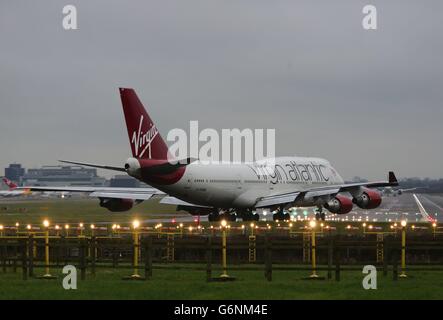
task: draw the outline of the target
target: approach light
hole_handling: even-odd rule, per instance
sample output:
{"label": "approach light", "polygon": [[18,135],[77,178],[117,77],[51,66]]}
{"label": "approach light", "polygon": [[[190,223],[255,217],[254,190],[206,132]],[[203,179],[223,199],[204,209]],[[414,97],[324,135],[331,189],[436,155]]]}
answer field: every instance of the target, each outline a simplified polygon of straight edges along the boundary
{"label": "approach light", "polygon": [[95,225],[93,224],[91,224],[90,227],[91,229],[95,229]]}
{"label": "approach light", "polygon": [[116,224],[113,224],[112,227],[113,230],[117,229],[116,228]]}
{"label": "approach light", "polygon": [[226,227],[227,225],[227,221],[225,220],[221,220],[221,225],[222,227]]}
{"label": "approach light", "polygon": [[43,222],[43,226],[46,228],[48,228],[50,224],[48,220],[44,220]]}
{"label": "approach light", "polygon": [[83,222],[82,224],[81,222],[79,225],[80,228],[83,228],[84,226]]}
{"label": "approach light", "polygon": [[293,226],[293,224],[291,223],[289,223],[289,227],[292,228]]}
{"label": "approach light", "polygon": [[372,230],[373,228],[372,224],[371,226],[370,224],[368,228]]}
{"label": "approach light", "polygon": [[365,227],[366,227],[366,223],[363,223],[362,226]]}
{"label": "approach light", "polygon": [[243,225],[242,224],[241,229],[245,229],[245,225]]}
{"label": "approach light", "polygon": [[347,227],[346,227],[348,230],[351,229],[351,225],[347,225]]}
{"label": "approach light", "polygon": [[434,221],[432,224],[432,228],[433,226],[435,228],[437,225]]}
{"label": "approach light", "polygon": [[55,229],[58,230],[60,229],[59,225],[55,225]]}
{"label": "approach light", "polygon": [[70,228],[69,224],[66,224],[65,227],[66,231],[67,230]]}
{"label": "approach light", "polygon": [[140,227],[140,222],[137,220],[133,220],[132,224],[134,229],[136,229]]}
{"label": "approach light", "polygon": [[254,228],[254,223],[251,223],[250,226],[252,228]]}
{"label": "approach light", "polygon": [[316,226],[316,221],[315,220],[311,220],[309,223],[309,225],[311,228],[315,228]]}
{"label": "approach light", "polygon": [[31,230],[31,228],[32,228],[30,224],[28,224],[26,228],[29,230]]}
{"label": "approach light", "polygon": [[16,228],[18,228],[20,224],[17,222],[15,224]]}
{"label": "approach light", "polygon": [[407,223],[407,221],[406,220],[402,220],[401,222],[401,226],[404,227],[406,227]]}
{"label": "approach light", "polygon": [[183,228],[183,223],[180,223],[179,226],[181,228]]}
{"label": "approach light", "polygon": [[4,228],[4,226],[2,225],[0,225],[0,230],[3,230]]}

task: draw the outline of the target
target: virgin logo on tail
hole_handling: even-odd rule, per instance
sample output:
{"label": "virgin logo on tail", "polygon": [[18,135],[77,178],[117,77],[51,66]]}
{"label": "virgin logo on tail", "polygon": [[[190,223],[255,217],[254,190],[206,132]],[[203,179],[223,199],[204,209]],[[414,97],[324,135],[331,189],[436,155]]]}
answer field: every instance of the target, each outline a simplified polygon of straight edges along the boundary
{"label": "virgin logo on tail", "polygon": [[157,130],[156,126],[151,123],[150,125],[151,127],[144,133],[142,130],[143,121],[144,117],[141,114],[138,131],[134,131],[132,137],[131,143],[134,145],[134,149],[135,157],[142,158],[145,153],[148,149],[148,158],[151,158],[151,144],[155,138],[158,134],[158,130]]}

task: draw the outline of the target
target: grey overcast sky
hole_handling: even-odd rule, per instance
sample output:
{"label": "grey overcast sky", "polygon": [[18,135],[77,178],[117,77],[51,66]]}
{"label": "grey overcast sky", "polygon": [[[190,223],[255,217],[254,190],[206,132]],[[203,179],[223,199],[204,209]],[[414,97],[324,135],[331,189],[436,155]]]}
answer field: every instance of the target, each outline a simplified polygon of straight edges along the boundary
{"label": "grey overcast sky", "polygon": [[[172,128],[188,129],[190,120],[200,120],[200,128],[276,128],[277,155],[308,155],[326,157],[346,179],[357,175],[372,179],[384,178],[387,170],[394,169],[399,177],[442,177],[443,102],[443,1],[359,1],[179,0],[137,1],[93,0],[15,1],[0,0],[0,168],[17,161],[29,168],[45,164],[56,164],[59,158],[120,165],[131,155],[117,88],[123,86],[134,87],[164,136]],[[78,11],[78,31],[65,31],[62,27],[62,7],[68,4],[74,4]],[[363,7],[367,4],[376,5],[378,15],[378,30],[367,31],[362,29]]]}

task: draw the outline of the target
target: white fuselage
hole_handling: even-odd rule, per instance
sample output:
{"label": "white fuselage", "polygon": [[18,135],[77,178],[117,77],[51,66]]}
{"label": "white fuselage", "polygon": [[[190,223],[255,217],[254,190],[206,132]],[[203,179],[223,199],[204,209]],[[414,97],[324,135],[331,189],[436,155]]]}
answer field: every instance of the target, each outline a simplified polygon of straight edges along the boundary
{"label": "white fuselage", "polygon": [[[179,181],[171,185],[154,185],[159,189],[184,201],[195,204],[221,208],[253,208],[258,198],[292,192],[299,192],[318,187],[343,184],[343,180],[327,160],[319,158],[297,157],[278,157],[274,161],[264,160],[251,163],[217,163],[205,164],[197,161],[186,166],[185,173]],[[298,206],[309,206],[314,204],[308,200]]]}

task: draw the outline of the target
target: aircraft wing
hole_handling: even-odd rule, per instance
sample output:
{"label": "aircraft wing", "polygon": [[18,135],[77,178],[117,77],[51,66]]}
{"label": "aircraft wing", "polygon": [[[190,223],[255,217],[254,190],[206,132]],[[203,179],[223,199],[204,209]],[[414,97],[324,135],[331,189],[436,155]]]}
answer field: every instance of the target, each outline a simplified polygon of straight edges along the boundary
{"label": "aircraft wing", "polygon": [[198,205],[186,202],[177,198],[170,196],[165,196],[167,197],[163,197],[160,201],[161,204],[165,204],[181,206],[193,207],[202,208],[211,208],[207,206]]}
{"label": "aircraft wing", "polygon": [[374,188],[390,186],[398,186],[398,182],[393,172],[389,172],[388,177],[388,181],[365,182],[359,183],[352,183],[337,185],[332,185],[321,187],[317,187],[302,191],[297,191],[288,193],[273,195],[268,196],[257,199],[255,207],[259,208],[262,207],[266,207],[274,205],[291,203],[295,201],[298,197],[311,198],[325,196],[334,196],[341,192],[351,192],[356,190],[361,187]]}
{"label": "aircraft wing", "polygon": [[26,187],[20,187],[16,189],[21,190],[26,190],[40,192],[69,192],[88,193],[90,197],[103,198],[115,198],[122,199],[143,200],[147,200],[156,195],[162,195],[166,194],[157,189],[153,188],[134,188],[100,187],[53,187],[30,186]]}
{"label": "aircraft wing", "polygon": [[300,192],[294,192],[292,193],[288,193],[276,195],[269,196],[261,198],[258,200],[255,206],[256,208],[267,207],[278,204],[289,203],[294,202],[296,198],[300,195]]}

